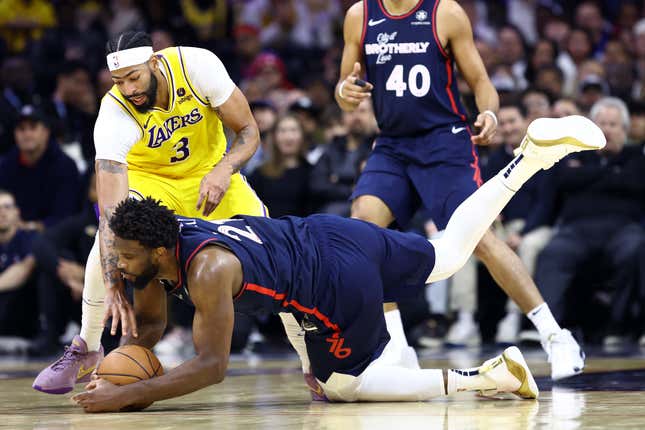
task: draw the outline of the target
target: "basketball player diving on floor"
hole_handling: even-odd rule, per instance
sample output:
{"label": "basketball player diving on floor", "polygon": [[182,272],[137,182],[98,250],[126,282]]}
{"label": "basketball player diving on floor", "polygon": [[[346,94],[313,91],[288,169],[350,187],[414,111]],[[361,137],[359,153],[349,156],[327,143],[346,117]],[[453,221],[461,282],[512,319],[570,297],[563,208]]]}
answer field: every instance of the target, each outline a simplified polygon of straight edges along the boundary
{"label": "basketball player diving on floor", "polygon": [[192,218],[176,218],[173,213],[150,198],[140,201],[129,199],[117,206],[109,225],[114,232],[119,271],[135,284],[134,307],[140,329],[138,338],[129,337],[126,342],[152,347],[162,335],[166,322],[166,297],[169,292],[195,305],[193,334],[196,356],[159,377],[119,387],[97,377],[72,399],[89,412],[116,411],[133,404],[153,402],[186,394],[223,380],[228,363],[234,313],[259,311],[288,312],[294,315],[304,331],[301,343],[294,345],[302,361],[307,361],[325,396],[332,401],[419,401],[463,391],[476,391],[488,396],[506,392],[527,400],[538,397],[538,389],[519,349],[512,347],[477,368],[441,370],[402,366],[397,348],[391,348],[381,304],[411,295],[428,283],[449,277],[464,264],[483,234],[520,187],[540,169],[547,169],[570,152],[603,148],[606,142],[602,131],[585,117],[575,116],[558,119],[537,119],[531,124],[515,158],[504,169],[465,200],[454,212],[441,239],[429,241],[418,235],[387,230],[367,222],[328,215],[274,219],[248,216],[211,222]]}

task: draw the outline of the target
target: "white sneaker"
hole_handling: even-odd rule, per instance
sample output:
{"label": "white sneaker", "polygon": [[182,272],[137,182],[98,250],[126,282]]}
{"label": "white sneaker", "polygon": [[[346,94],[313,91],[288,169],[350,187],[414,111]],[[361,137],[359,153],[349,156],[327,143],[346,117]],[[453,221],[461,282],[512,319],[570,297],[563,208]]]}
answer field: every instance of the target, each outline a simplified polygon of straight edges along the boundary
{"label": "white sneaker", "polygon": [[520,146],[516,151],[516,155],[521,153],[525,156],[539,161],[544,169],[550,168],[558,161],[571,153],[587,150],[595,150],[602,149],[606,144],[606,139],[601,129],[590,120],[582,116],[575,115],[559,118],[538,118],[529,124],[526,135]]}
{"label": "white sneaker", "polygon": [[585,355],[577,342],[574,338],[569,330],[562,328],[559,332],[551,334],[547,339],[542,340],[542,345],[548,356],[548,360],[551,364],[551,379],[557,380],[573,376],[582,373],[585,363],[584,364]]}
{"label": "white sneaker", "polygon": [[160,355],[164,356],[169,355],[180,355],[187,344],[192,345],[192,334],[190,330],[182,327],[175,327],[168,333],[154,346],[153,351],[156,355]]}
{"label": "white sneaker", "polygon": [[491,388],[479,391],[482,396],[492,396],[502,393],[510,393],[523,399],[537,399],[539,395],[539,391],[536,383],[519,349],[513,346],[506,349],[501,355],[486,361],[479,368],[479,374],[490,382]]}
{"label": "white sneaker", "polygon": [[481,339],[478,325],[473,318],[464,318],[460,317],[450,328],[445,338],[445,343],[454,346],[477,346],[481,344]]}
{"label": "white sneaker", "polygon": [[508,312],[504,318],[498,323],[497,330],[495,338],[495,343],[510,344],[514,344],[517,342],[520,324],[520,314],[516,312]]}

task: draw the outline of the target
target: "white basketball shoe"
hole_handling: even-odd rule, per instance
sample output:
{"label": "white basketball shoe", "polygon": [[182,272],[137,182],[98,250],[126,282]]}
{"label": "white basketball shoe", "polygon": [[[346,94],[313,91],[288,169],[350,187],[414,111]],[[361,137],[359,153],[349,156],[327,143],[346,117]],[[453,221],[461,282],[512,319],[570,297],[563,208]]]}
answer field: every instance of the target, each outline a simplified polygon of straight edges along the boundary
{"label": "white basketball shoe", "polygon": [[561,329],[560,331],[552,334],[546,339],[542,340],[542,345],[548,356],[548,360],[551,365],[551,379],[556,380],[562,379],[582,373],[585,363],[585,355],[577,342],[568,329]]}
{"label": "white basketball shoe", "polygon": [[479,393],[484,396],[493,396],[504,393],[510,393],[522,399],[537,399],[539,395],[539,390],[522,354],[518,348],[513,346],[505,349],[502,354],[485,362],[478,368],[479,374],[485,378],[490,384],[490,388],[479,390]]}
{"label": "white basketball shoe", "polygon": [[595,150],[602,149],[606,144],[606,139],[600,128],[590,120],[582,116],[575,115],[559,118],[537,118],[529,124],[526,135],[519,148],[515,150],[516,155],[521,154],[532,159],[540,161],[543,169],[551,168],[555,163],[569,154],[586,150]]}

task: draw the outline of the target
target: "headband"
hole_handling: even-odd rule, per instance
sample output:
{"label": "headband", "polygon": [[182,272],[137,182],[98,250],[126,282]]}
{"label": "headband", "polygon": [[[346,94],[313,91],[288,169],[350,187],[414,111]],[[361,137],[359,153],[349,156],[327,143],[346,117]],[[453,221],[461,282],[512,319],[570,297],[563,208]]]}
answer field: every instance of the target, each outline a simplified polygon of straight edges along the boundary
{"label": "headband", "polygon": [[117,51],[107,55],[107,62],[109,70],[112,71],[127,67],[144,63],[148,61],[153,54],[153,50],[151,46],[143,46]]}

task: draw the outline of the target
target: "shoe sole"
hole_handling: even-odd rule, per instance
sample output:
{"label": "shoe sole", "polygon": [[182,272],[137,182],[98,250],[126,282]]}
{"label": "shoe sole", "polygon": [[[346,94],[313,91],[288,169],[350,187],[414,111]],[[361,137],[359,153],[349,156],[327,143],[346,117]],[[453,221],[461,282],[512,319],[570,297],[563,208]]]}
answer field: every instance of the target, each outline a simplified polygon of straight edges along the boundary
{"label": "shoe sole", "polygon": [[[527,130],[527,137],[537,146],[544,147],[548,147],[565,144],[584,150],[595,150],[602,149],[606,144],[606,138],[600,128],[590,120],[582,116],[576,115],[560,118],[539,118],[531,122]],[[562,135],[566,130],[566,135]]]}
{"label": "shoe sole", "polygon": [[509,371],[522,383],[519,389],[513,392],[515,395],[524,399],[537,399],[539,395],[539,390],[533,377],[520,350],[516,347],[510,347],[505,350],[502,355]]}
{"label": "shoe sole", "polygon": [[64,394],[65,394],[73,390],[73,387],[66,387],[51,389],[44,388],[38,385],[32,385],[32,388],[39,391],[44,393],[57,395]]}

